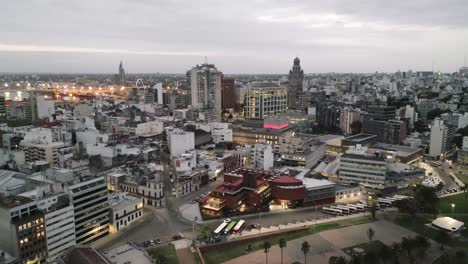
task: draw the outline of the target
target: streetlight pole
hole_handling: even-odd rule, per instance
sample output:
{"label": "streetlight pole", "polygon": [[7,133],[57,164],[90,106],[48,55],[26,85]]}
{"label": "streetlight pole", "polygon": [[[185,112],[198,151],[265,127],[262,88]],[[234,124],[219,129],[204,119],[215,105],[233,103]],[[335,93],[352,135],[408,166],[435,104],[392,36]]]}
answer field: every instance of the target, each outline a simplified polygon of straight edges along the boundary
{"label": "streetlight pole", "polygon": [[451,205],[452,213],[453,216],[454,212],[455,205],[453,202]]}

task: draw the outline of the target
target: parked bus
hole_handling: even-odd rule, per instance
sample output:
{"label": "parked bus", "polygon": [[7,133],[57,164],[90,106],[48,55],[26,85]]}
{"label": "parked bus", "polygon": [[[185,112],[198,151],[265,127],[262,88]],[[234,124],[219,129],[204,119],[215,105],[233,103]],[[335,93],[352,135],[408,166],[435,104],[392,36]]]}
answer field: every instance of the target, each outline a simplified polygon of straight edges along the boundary
{"label": "parked bus", "polygon": [[339,216],[343,215],[343,214],[342,210],[330,208],[328,207],[323,207],[322,210],[323,213],[328,214]]}
{"label": "parked bus", "polygon": [[227,226],[224,231],[226,233],[224,234],[229,234],[232,230],[236,224],[237,222],[232,220]]}
{"label": "parked bus", "polygon": [[358,211],[353,207],[351,207],[344,205],[337,205],[335,206],[341,209],[345,209],[349,210],[349,213],[354,213]]}
{"label": "parked bus", "polygon": [[363,212],[365,211],[365,207],[361,205],[357,204],[347,204],[345,205],[351,207],[356,208],[354,209],[358,212]]}
{"label": "parked bus", "polygon": [[214,231],[215,234],[218,235],[223,231],[228,224],[227,222],[223,222],[222,224],[217,227]]}
{"label": "parked bus", "polygon": [[239,232],[243,227],[245,223],[245,220],[241,220],[234,226],[233,231],[235,233]]}
{"label": "parked bus", "polygon": [[350,210],[347,208],[343,208],[335,206],[330,206],[330,208],[335,209],[341,210],[343,214],[347,214],[348,215],[350,214]]}
{"label": "parked bus", "polygon": [[378,198],[377,200],[378,204],[382,206],[382,205],[384,206],[391,207],[392,205],[392,201],[381,198]]}

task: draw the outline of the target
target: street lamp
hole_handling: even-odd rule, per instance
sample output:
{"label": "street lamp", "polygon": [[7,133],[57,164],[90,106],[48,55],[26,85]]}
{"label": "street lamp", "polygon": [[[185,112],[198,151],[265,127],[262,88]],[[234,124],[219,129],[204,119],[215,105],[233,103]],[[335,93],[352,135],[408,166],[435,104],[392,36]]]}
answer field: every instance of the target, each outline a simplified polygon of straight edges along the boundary
{"label": "street lamp", "polygon": [[451,205],[452,210],[452,214],[454,214],[454,211],[455,205],[453,202]]}

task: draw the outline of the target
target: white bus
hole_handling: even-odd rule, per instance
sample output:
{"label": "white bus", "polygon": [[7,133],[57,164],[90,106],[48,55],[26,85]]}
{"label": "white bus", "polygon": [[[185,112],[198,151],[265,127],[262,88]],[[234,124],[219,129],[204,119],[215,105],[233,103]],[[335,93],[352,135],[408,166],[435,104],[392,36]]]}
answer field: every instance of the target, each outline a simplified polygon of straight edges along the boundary
{"label": "white bus", "polygon": [[386,199],[380,198],[378,198],[377,201],[380,204],[378,205],[382,205],[390,207],[392,206],[392,201]]}
{"label": "white bus", "polygon": [[228,222],[224,222],[214,230],[214,234],[218,235],[219,234],[225,229],[228,224]]}
{"label": "white bus", "polygon": [[350,214],[350,210],[347,208],[343,208],[336,206],[330,206],[331,209],[336,209],[341,210],[343,214],[347,214],[348,215]]}
{"label": "white bus", "polygon": [[354,213],[358,211],[353,207],[351,207],[344,205],[337,205],[335,206],[341,209],[348,209],[349,211],[349,213]]}
{"label": "white bus", "polygon": [[359,204],[346,204],[346,206],[352,207],[356,209],[356,211],[360,212],[364,212],[365,211],[365,207]]}
{"label": "white bus", "polygon": [[323,213],[328,214],[339,216],[343,215],[343,214],[342,210],[330,208],[328,207],[323,207],[322,210]]}
{"label": "white bus", "polygon": [[241,220],[234,226],[233,231],[235,233],[239,232],[241,230],[245,223],[245,220]]}

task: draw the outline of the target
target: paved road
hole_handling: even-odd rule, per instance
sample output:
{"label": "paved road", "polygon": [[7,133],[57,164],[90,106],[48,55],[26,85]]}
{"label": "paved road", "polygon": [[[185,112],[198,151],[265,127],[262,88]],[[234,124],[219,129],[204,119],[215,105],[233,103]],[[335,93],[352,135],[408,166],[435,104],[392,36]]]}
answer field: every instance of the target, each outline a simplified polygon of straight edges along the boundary
{"label": "paved road", "polygon": [[446,163],[442,163],[440,168],[435,168],[437,171],[439,175],[445,183],[445,184],[442,190],[452,189],[454,188],[458,188],[459,186],[450,178],[449,173],[450,172],[449,165]]}

